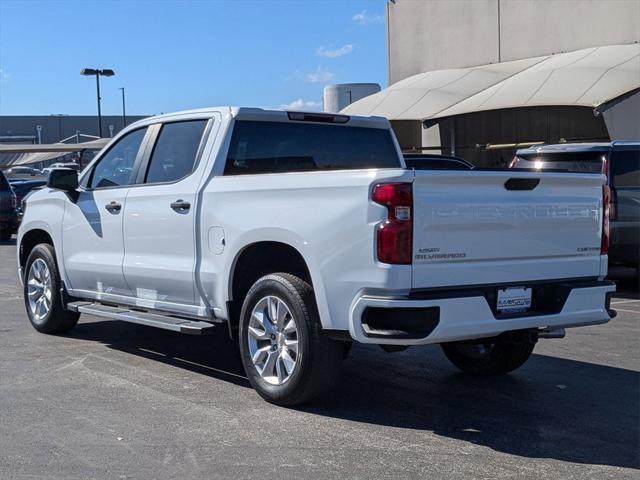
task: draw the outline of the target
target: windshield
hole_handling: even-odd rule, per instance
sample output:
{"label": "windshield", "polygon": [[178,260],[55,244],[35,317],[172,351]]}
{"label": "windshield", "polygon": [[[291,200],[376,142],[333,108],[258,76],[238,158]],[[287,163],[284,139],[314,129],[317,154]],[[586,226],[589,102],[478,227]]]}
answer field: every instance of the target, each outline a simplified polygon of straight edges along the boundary
{"label": "windshield", "polygon": [[530,154],[520,154],[516,156],[515,161],[512,168],[547,170],[561,170],[578,173],[603,173],[604,161],[606,157],[606,153],[602,152],[557,152],[555,153],[541,152]]}

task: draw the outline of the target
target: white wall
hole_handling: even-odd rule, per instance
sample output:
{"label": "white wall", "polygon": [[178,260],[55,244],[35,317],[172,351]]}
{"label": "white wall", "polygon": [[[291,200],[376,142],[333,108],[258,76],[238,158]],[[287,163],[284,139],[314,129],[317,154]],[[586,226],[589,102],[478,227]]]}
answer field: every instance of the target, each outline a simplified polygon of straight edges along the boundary
{"label": "white wall", "polygon": [[602,45],[630,43],[640,41],[640,0],[396,0],[387,4],[388,18],[389,82],[394,83],[413,74],[439,69],[465,67],[518,59]]}

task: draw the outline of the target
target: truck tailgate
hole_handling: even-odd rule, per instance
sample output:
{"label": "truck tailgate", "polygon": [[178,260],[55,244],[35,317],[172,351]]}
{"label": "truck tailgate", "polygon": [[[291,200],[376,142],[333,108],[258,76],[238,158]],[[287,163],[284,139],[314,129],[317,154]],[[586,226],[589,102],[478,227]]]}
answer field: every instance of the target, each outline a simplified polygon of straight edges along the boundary
{"label": "truck tailgate", "polygon": [[416,171],[413,188],[414,218],[412,288],[417,289],[436,287],[510,283],[600,276],[600,258],[602,211],[602,189],[605,179],[604,175],[506,171]]}

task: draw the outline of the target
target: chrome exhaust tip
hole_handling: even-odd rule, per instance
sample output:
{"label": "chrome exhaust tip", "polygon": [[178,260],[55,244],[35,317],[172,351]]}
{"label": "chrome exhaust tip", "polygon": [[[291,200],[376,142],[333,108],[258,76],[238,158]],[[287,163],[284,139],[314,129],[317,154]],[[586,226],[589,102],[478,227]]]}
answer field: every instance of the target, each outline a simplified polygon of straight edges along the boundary
{"label": "chrome exhaust tip", "polygon": [[538,331],[538,338],[543,339],[560,339],[565,337],[566,333],[564,328],[555,329],[545,328],[547,329],[542,329]]}

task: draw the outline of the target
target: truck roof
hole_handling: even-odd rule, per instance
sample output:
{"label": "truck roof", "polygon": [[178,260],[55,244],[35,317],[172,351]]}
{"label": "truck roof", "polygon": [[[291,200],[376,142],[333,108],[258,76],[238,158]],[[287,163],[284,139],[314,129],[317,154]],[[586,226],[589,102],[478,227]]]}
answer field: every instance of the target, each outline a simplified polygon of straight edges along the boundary
{"label": "truck roof", "polygon": [[[390,124],[386,118],[378,116],[351,116],[334,113],[318,112],[307,112],[291,111],[276,109],[268,109],[253,107],[222,106],[187,110],[160,114],[137,121],[131,125],[137,126],[146,125],[160,121],[165,121],[177,119],[182,117],[200,114],[211,114],[216,112],[227,113],[233,118],[248,120],[277,121],[292,121],[289,114],[306,114],[312,117],[323,117],[334,116],[348,118],[349,125],[374,127],[375,128],[389,128]],[[301,119],[297,120],[306,121]]]}

